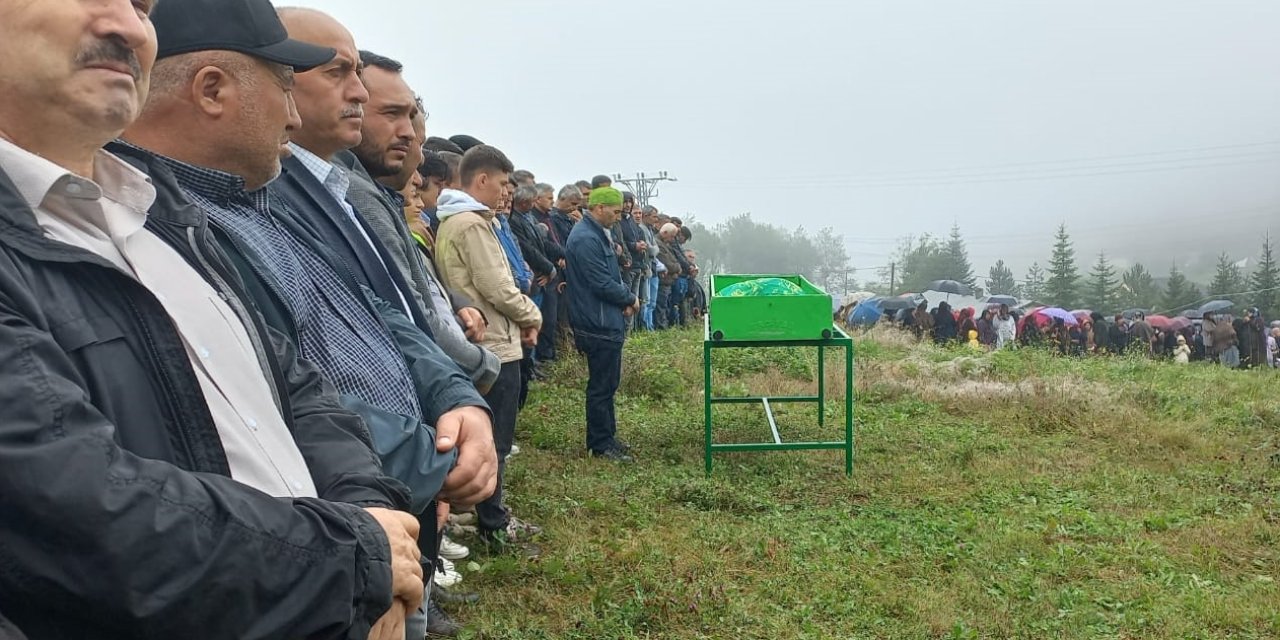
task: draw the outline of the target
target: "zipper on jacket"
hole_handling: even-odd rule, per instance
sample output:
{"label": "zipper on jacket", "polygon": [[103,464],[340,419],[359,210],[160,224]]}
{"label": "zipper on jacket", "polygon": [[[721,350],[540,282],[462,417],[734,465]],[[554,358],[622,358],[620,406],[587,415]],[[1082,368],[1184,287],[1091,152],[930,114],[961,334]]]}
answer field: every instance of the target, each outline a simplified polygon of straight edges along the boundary
{"label": "zipper on jacket", "polygon": [[140,328],[147,352],[153,364],[153,369],[157,374],[161,388],[161,400],[167,409],[176,428],[178,438],[190,469],[198,471],[206,471],[201,469],[187,434],[186,420],[183,418],[183,414],[175,404],[176,388],[168,373],[168,368],[158,365],[162,360],[147,317],[137,306],[131,298],[126,297],[125,301],[135,317]]}
{"label": "zipper on jacket", "polygon": [[[259,334],[250,314],[238,297],[227,293],[231,289],[227,283],[208,261],[195,238],[196,227],[187,227],[187,236],[190,247],[216,288],[220,298],[229,305],[240,319],[252,344],[265,378],[274,378],[273,369],[266,357],[263,336]],[[281,390],[273,382],[270,386],[275,404],[282,417],[287,419],[284,413],[284,408],[281,398]]]}

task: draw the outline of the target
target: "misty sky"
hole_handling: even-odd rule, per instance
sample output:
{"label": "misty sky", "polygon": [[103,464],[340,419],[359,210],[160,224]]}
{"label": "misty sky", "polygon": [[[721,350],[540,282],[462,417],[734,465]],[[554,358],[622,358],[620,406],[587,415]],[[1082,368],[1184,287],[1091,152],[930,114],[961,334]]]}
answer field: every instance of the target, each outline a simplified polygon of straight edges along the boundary
{"label": "misty sky", "polygon": [[504,150],[517,165],[556,185],[602,173],[668,172],[680,180],[663,187],[656,204],[673,215],[693,215],[708,225],[749,210],[756,219],[786,226],[833,227],[847,238],[853,267],[884,265],[900,235],[925,232],[944,234],[957,221],[968,238],[971,258],[981,276],[997,257],[1013,265],[1019,278],[1031,260],[1047,260],[1053,230],[1064,220],[1075,239],[1083,271],[1097,252],[1191,262],[1228,244],[1253,247],[1268,226],[1280,232],[1280,1],[1141,0],[817,1],[750,3],[739,0],[531,1],[295,0],[332,13],[351,28],[360,46],[404,61],[408,80],[427,102],[431,135],[471,134]]}

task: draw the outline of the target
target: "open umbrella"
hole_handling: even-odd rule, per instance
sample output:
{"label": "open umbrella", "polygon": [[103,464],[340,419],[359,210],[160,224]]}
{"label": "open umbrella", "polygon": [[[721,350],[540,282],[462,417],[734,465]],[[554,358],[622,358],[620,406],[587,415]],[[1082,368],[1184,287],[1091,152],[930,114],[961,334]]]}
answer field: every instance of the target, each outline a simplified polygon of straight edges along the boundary
{"label": "open umbrella", "polygon": [[1038,314],[1053,319],[1061,319],[1067,326],[1076,326],[1080,323],[1072,313],[1060,308],[1054,307],[1049,307],[1035,312]]}
{"label": "open umbrella", "polygon": [[925,286],[925,291],[935,291],[947,294],[964,295],[964,296],[971,295],[972,289],[968,286],[960,282],[952,280],[935,280]]}
{"label": "open umbrella", "polygon": [[849,315],[848,324],[853,325],[872,325],[879,321],[883,314],[878,305],[879,299],[873,297],[872,299],[864,301],[856,306]]}
{"label": "open umbrella", "polygon": [[1135,309],[1124,310],[1122,313],[1123,318],[1130,320],[1134,319],[1138,314],[1146,314],[1148,310],[1142,309]]}
{"label": "open umbrella", "polygon": [[1170,318],[1162,315],[1151,315],[1145,317],[1146,322],[1154,328],[1164,331],[1169,331],[1172,322]]}
{"label": "open umbrella", "polygon": [[1235,305],[1232,301],[1226,300],[1215,300],[1206,303],[1199,308],[1200,313],[1214,313],[1231,310]]}
{"label": "open umbrella", "polygon": [[1092,314],[1092,310],[1086,309],[1079,309],[1073,310],[1070,313],[1079,320],[1083,321],[1085,319],[1090,318]]}
{"label": "open umbrella", "polygon": [[1012,307],[1018,305],[1018,299],[1012,296],[1006,295],[994,295],[987,298],[986,297],[985,304],[994,305],[999,305],[1004,304]]}
{"label": "open umbrella", "polygon": [[913,309],[920,303],[915,298],[905,297],[895,297],[891,298],[883,298],[878,300],[877,304],[880,309],[884,311],[893,311],[905,309]]}
{"label": "open umbrella", "polygon": [[1190,309],[1182,311],[1179,315],[1182,317],[1190,319],[1195,320],[1203,319],[1204,313],[1197,309]]}
{"label": "open umbrella", "polygon": [[1191,327],[1193,324],[1192,320],[1186,317],[1181,316],[1170,319],[1167,331],[1172,332],[1181,332]]}

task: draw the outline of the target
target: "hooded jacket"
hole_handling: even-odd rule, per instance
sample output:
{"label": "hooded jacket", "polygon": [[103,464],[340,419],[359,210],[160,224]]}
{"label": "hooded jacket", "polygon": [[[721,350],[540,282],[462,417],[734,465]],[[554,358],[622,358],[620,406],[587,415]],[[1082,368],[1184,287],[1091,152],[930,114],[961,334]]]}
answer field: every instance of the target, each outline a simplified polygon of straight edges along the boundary
{"label": "hooded jacket", "polygon": [[391,602],[391,572],[385,535],[361,506],[407,507],[405,487],[382,474],[362,421],[338,405],[333,387],[277,332],[267,329],[245,298],[240,281],[211,241],[202,212],[167,199],[160,190],[145,227],[169,244],[228,301],[248,330],[284,418],[306,460],[321,499],[274,499],[231,479],[226,455],[178,331],[153,293],[98,255],[46,238],[13,183],[0,170],[0,487],[0,614],[33,638],[252,638],[301,637],[362,639]]}
{"label": "hooded jacket", "polygon": [[440,196],[437,212],[441,222],[437,240],[436,258],[441,277],[446,284],[471,298],[489,322],[483,345],[495,354],[504,364],[521,360],[523,356],[520,335],[521,328],[541,327],[541,313],[532,300],[518,289],[512,276],[511,268],[497,234],[493,212],[465,192],[445,189]]}

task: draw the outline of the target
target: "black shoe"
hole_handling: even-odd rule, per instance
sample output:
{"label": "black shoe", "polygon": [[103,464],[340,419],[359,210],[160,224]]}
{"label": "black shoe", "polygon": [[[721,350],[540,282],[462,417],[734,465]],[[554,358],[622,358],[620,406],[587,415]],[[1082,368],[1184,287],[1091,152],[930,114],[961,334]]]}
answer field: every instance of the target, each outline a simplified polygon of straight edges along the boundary
{"label": "black shoe", "polygon": [[462,627],[440,608],[436,601],[433,597],[427,606],[427,632],[426,637],[453,637],[457,636]]}
{"label": "black shoe", "polygon": [[625,453],[630,453],[632,450],[632,446],[627,442],[621,439],[615,438],[614,441],[616,447]]}
{"label": "black shoe", "polygon": [[444,604],[474,604],[478,602],[480,598],[480,594],[453,590],[438,586],[433,583],[431,590],[431,597],[432,601]]}
{"label": "black shoe", "polygon": [[621,464],[627,464],[634,463],[635,459],[620,448],[612,448],[601,452],[591,452],[592,457],[598,458]]}

